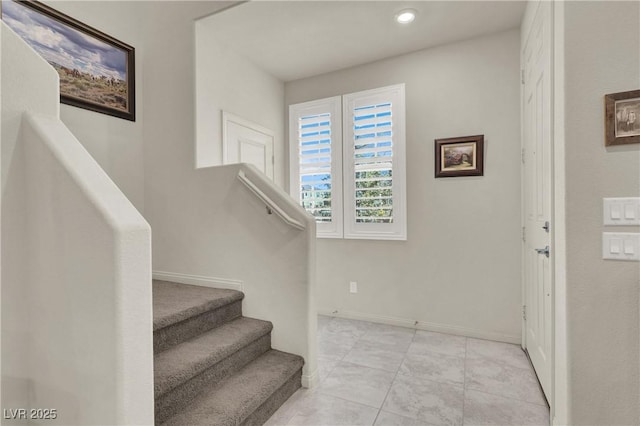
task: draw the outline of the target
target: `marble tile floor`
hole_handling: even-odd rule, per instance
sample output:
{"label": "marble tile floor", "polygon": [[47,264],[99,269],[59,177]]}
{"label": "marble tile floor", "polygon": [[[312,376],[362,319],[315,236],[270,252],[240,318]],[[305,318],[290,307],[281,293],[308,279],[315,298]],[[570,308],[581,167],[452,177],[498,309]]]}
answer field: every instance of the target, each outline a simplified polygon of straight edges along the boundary
{"label": "marble tile floor", "polygon": [[370,425],[380,426],[461,425],[541,426],[549,424],[549,410],[532,368],[524,352],[516,345],[358,321],[318,316],[318,358],[320,383],[314,390],[300,389],[278,410],[266,424],[270,426],[281,425],[307,426]]}

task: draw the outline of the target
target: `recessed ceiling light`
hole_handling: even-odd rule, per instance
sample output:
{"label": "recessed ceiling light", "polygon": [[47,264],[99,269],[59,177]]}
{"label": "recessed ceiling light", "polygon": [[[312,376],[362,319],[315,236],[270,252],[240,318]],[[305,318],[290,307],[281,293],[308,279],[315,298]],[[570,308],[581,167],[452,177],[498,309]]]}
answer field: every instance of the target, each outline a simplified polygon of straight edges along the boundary
{"label": "recessed ceiling light", "polygon": [[395,19],[398,23],[403,24],[408,24],[414,21],[417,13],[415,10],[411,9],[406,9],[401,11],[395,15]]}

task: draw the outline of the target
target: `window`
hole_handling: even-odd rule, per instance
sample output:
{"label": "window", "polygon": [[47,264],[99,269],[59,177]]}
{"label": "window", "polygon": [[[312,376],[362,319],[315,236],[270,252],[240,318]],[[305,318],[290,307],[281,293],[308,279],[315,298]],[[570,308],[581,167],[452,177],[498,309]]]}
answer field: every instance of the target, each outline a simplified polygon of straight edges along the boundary
{"label": "window", "polygon": [[341,238],[343,234],[342,227],[343,220],[342,203],[342,159],[341,142],[342,136],[341,97],[335,97],[290,106],[290,194],[312,215],[316,218],[317,235],[321,237]]}
{"label": "window", "polygon": [[291,195],[298,199],[303,207],[317,219],[317,237],[406,240],[404,85],[396,85],[352,94],[294,105],[290,106],[290,179]]}
{"label": "window", "polygon": [[344,214],[344,238],[406,239],[405,186],[404,85],[388,87],[343,96],[343,107],[344,133],[343,140],[345,209]]}

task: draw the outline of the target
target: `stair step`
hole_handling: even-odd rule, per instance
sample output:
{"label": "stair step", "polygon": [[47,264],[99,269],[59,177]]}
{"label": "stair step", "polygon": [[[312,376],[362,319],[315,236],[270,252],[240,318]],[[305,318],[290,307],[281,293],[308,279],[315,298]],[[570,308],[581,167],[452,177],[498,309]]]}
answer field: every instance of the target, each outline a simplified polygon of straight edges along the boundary
{"label": "stair step", "polygon": [[301,370],[304,362],[300,356],[285,353],[274,350],[270,350],[221,383],[206,389],[181,411],[166,421],[164,426],[204,425],[213,426],[234,426],[244,424],[263,424],[275,411],[300,385]]}
{"label": "stair step", "polygon": [[209,288],[157,280],[153,280],[153,318],[154,340],[154,353],[158,353],[171,347],[241,316],[243,293],[235,290]]}
{"label": "stair step", "polygon": [[233,302],[241,300],[245,297],[243,293],[235,290],[211,288],[207,287],[175,283],[167,281],[153,280],[153,329],[157,330],[174,324],[207,311],[212,310]]}
{"label": "stair step", "polygon": [[270,322],[241,317],[157,354],[154,358],[154,383],[156,423],[160,423],[184,407],[203,389],[213,384],[218,383],[233,374],[270,349],[270,333],[273,327]]}

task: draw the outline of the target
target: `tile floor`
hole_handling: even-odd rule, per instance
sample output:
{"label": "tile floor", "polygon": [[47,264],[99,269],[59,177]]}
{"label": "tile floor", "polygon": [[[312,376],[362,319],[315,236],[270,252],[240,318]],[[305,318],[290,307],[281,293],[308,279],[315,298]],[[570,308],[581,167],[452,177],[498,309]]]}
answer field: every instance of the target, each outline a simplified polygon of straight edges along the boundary
{"label": "tile floor", "polygon": [[549,425],[549,411],[534,373],[526,356],[519,346],[515,345],[365,322],[318,316],[318,356],[320,383],[314,390],[299,389],[272,417],[266,425],[374,425],[378,426],[451,425]]}

